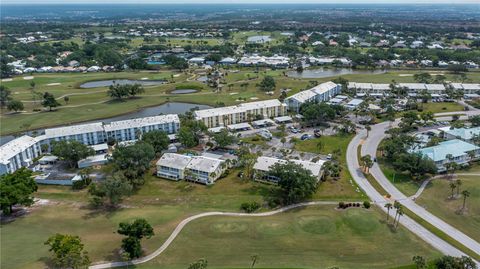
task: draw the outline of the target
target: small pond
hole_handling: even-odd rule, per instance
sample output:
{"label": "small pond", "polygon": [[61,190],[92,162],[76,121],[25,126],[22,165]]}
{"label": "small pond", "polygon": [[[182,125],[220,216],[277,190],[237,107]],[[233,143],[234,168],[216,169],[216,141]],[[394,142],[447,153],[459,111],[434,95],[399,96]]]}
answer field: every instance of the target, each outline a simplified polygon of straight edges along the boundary
{"label": "small pond", "polygon": [[198,90],[194,89],[177,89],[170,92],[172,94],[186,94],[198,92]]}
{"label": "small pond", "polygon": [[306,69],[302,72],[292,71],[287,72],[287,77],[302,78],[320,78],[336,76],[352,74],[381,74],[387,72],[384,70],[357,70],[349,68],[315,68],[313,69]]}
{"label": "small pond", "polygon": [[84,83],[80,85],[80,88],[91,88],[104,87],[108,87],[114,84],[127,85],[139,84],[143,86],[150,86],[161,85],[167,82],[164,80],[136,80],[122,79],[118,79],[116,80],[106,80],[92,81]]}

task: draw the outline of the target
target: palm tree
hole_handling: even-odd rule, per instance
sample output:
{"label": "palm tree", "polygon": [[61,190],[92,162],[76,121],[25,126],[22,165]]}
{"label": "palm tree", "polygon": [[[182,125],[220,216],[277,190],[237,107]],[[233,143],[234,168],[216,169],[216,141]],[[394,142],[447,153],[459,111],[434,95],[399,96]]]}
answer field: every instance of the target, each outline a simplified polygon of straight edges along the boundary
{"label": "palm tree", "polygon": [[258,255],[252,255],[251,257],[252,263],[251,267],[252,269],[255,265],[257,261],[258,257]]}
{"label": "palm tree", "polygon": [[365,128],[367,132],[367,138],[368,138],[370,130],[371,130],[371,126],[370,125],[366,125]]}
{"label": "palm tree", "polygon": [[403,209],[401,206],[400,207],[397,211],[398,217],[395,228],[398,228],[399,221],[401,216],[404,214]]}
{"label": "palm tree", "polygon": [[417,269],[422,269],[426,268],[426,264],[425,259],[421,256],[414,256],[412,259],[412,260],[415,264]]}
{"label": "palm tree", "polygon": [[388,224],[389,217],[389,213],[390,209],[394,206],[390,203],[386,203],[384,207],[387,208],[387,216],[386,220]]}
{"label": "palm tree", "polygon": [[401,206],[401,205],[398,201],[394,201],[393,207],[396,209],[396,213],[395,213],[393,225],[395,225],[395,223],[398,213],[398,211]]}
{"label": "palm tree", "polygon": [[459,195],[459,191],[461,184],[462,186],[462,181],[458,179],[459,180],[456,180],[457,195],[458,197]]}
{"label": "palm tree", "polygon": [[449,185],[449,186],[451,189],[451,194],[450,198],[453,199],[454,197],[454,191],[456,187],[456,185],[455,181],[451,181]]}
{"label": "palm tree", "polygon": [[463,192],[462,190],[462,194],[464,198],[463,200],[462,211],[465,209],[466,199],[466,198],[470,196],[470,192],[468,190],[464,190]]}

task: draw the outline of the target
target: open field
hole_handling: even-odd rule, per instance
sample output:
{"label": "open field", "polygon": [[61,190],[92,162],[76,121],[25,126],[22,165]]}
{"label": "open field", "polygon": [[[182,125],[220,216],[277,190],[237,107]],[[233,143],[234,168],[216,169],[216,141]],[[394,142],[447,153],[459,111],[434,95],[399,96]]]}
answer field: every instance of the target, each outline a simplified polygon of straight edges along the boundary
{"label": "open field", "polygon": [[[13,98],[25,102],[25,113],[10,113],[3,111],[1,115],[2,126],[0,131],[2,135],[40,128],[110,117],[135,111],[145,107],[159,105],[169,101],[186,102],[213,105],[220,102],[226,105],[238,104],[240,98],[250,101],[274,98],[280,96],[280,89],[287,88],[291,89],[289,95],[310,87],[310,82],[321,83],[335,78],[335,77],[312,79],[297,79],[284,76],[284,70],[261,70],[256,74],[253,69],[243,68],[237,73],[228,70],[225,79],[226,84],[221,92],[215,93],[204,84],[188,80],[196,77],[191,74],[180,73],[171,71],[158,71],[70,74],[65,73],[57,74],[34,74],[32,80],[26,80],[21,76],[16,77],[11,81],[1,82],[11,90]],[[121,102],[110,100],[106,93],[107,87],[84,89],[78,88],[83,82],[112,79],[141,79],[146,78],[151,80],[166,79],[171,83],[163,85],[145,87],[146,92],[141,96]],[[394,79],[398,82],[413,82],[413,76],[399,76],[400,74],[409,73],[413,74],[413,71],[395,71],[382,74],[360,75],[348,75],[342,76],[350,81],[367,82],[382,82],[389,83]],[[44,112],[32,111],[41,108],[39,97],[34,98],[30,84],[31,81],[35,81],[35,91],[41,93],[48,91],[54,95],[62,105],[53,112]],[[169,90],[182,83],[193,83],[204,88],[201,92],[181,95],[168,94]],[[273,95],[267,95],[259,90],[256,86],[266,74],[272,76],[276,79],[277,89]],[[458,109],[455,104],[439,104],[434,103],[425,105],[424,110],[431,109],[436,112],[445,112]],[[480,73],[469,72],[468,76],[471,81],[480,82]],[[62,98],[67,95],[70,99],[67,104]]]}
{"label": "open field", "polygon": [[379,165],[380,165],[381,169],[389,181],[398,189],[407,196],[414,195],[417,191],[422,183],[421,179],[418,182],[413,180],[409,175],[397,171],[381,157],[377,156],[377,160]]}
{"label": "open field", "polygon": [[438,255],[419,239],[412,236],[403,228],[393,233],[383,222],[383,214],[376,210],[353,209],[338,211],[332,206],[321,206],[295,210],[279,215],[261,218],[212,217],[199,220],[187,226],[166,252],[153,261],[137,267],[142,268],[186,268],[189,263],[200,258],[206,258],[210,268],[231,268],[248,267],[251,263],[251,255],[258,255],[257,266],[263,268],[327,268],[333,266],[344,268],[385,268],[394,265],[410,264],[412,255],[423,255],[430,258]]}
{"label": "open field", "polygon": [[[429,211],[463,232],[475,239],[480,241],[480,182],[478,174],[480,174],[480,168],[478,164],[476,169],[456,171],[459,173],[477,173],[477,175],[465,176],[458,176],[462,183],[460,190],[460,196],[455,199],[450,199],[451,190],[449,187],[449,181],[446,179],[436,179],[431,182],[417,200],[418,204],[423,206]],[[461,191],[464,190],[468,190],[470,194],[466,201],[466,210],[463,214],[459,214],[457,211],[462,208],[463,198]],[[456,190],[454,192],[456,195]]]}
{"label": "open field", "polygon": [[[160,179],[153,176],[148,176],[147,183],[136,193],[124,200],[122,209],[112,212],[97,212],[88,208],[88,195],[86,191],[73,191],[68,187],[41,186],[35,196],[49,202],[48,204],[34,207],[31,213],[18,219],[12,223],[2,225],[1,231],[2,243],[1,263],[0,268],[37,268],[42,267],[43,262],[48,255],[43,243],[48,237],[57,232],[79,235],[89,250],[92,260],[97,261],[118,259],[118,253],[121,237],[115,233],[118,223],[138,217],[146,218],[155,228],[156,235],[151,239],[145,241],[144,245],[146,252],[150,252],[160,245],[178,223],[183,219],[191,215],[208,211],[239,211],[240,203],[255,201],[262,204],[272,185],[268,185],[241,180],[236,177],[238,171],[234,171],[226,178],[222,179],[212,186],[206,186],[183,182],[176,182]],[[347,200],[344,193],[355,193],[349,185],[345,186],[344,192],[336,192],[337,183],[322,183],[314,199],[335,199],[338,194],[337,200]],[[349,195],[350,201],[356,199],[361,200],[359,196]]]}

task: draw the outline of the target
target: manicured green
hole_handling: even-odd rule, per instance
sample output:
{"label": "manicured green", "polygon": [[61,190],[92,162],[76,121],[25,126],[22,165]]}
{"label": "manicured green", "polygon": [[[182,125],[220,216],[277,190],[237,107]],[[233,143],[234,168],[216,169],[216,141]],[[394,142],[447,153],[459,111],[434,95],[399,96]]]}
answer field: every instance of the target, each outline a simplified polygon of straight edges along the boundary
{"label": "manicured green", "polygon": [[333,206],[310,207],[264,218],[211,217],[200,219],[187,225],[170,247],[161,255],[147,264],[138,266],[138,268],[186,268],[188,264],[201,258],[207,259],[209,268],[231,268],[248,267],[251,263],[251,255],[258,255],[257,266],[264,268],[328,268],[332,266],[343,268],[383,268],[395,265],[410,264],[412,256],[421,255],[430,258],[440,255],[420,239],[412,235],[403,228],[393,231],[383,223],[384,215],[375,209],[368,210],[357,208],[340,211]]}

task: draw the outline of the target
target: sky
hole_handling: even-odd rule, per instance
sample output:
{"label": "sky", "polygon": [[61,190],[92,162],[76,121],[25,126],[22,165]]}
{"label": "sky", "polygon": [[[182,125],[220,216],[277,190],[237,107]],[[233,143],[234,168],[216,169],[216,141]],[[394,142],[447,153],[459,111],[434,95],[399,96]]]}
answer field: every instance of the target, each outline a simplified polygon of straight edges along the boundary
{"label": "sky", "polygon": [[395,4],[478,4],[480,9],[480,0],[0,0],[1,3],[6,4],[143,4],[220,4],[234,3],[239,4],[286,4],[290,3],[299,4],[303,3],[314,4],[374,4],[386,4],[390,3]]}

